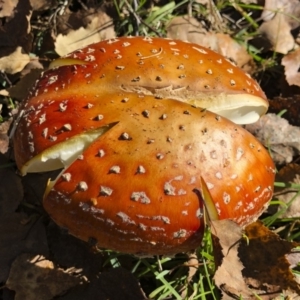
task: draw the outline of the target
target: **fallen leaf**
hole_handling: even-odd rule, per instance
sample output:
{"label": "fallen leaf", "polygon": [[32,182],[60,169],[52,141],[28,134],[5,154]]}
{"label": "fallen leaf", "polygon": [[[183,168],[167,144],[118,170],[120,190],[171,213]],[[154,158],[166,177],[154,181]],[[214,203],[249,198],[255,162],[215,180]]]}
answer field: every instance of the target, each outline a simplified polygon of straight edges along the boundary
{"label": "fallen leaf", "polygon": [[286,54],[294,48],[295,42],[293,37],[291,33],[291,28],[288,22],[282,13],[277,13],[274,18],[269,21],[263,22],[261,26],[259,27],[258,32],[266,38],[271,44],[274,51],[279,53]]}
{"label": "fallen leaf", "polygon": [[[284,300],[282,299],[289,300],[299,300],[300,298],[299,294],[290,290],[286,290],[288,291],[283,291],[282,294],[274,298],[274,300]],[[295,275],[295,280],[300,286],[300,277],[299,275]],[[299,256],[298,258],[298,263],[299,261]]]}
{"label": "fallen leaf", "polygon": [[284,56],[282,60],[282,64],[285,68],[285,76],[287,81],[289,85],[293,85],[300,86],[300,74],[299,70],[300,66],[300,48],[297,49]]}
{"label": "fallen leaf", "polygon": [[[3,96],[9,96],[9,94],[7,90],[3,89],[1,90],[0,91],[0,95]],[[0,114],[1,112],[2,104],[1,103],[0,110]]]}
{"label": "fallen leaf", "polygon": [[35,81],[37,80],[43,71],[42,69],[32,69],[29,73],[24,76],[14,85],[8,89],[9,95],[15,99],[20,101],[26,98],[32,86],[34,86]]}
{"label": "fallen leaf", "polygon": [[[14,7],[14,2],[11,2],[13,8],[10,15],[6,17],[1,20],[0,41],[1,41],[0,54],[0,70],[7,73],[12,74],[16,73],[22,70],[27,63],[30,61],[28,53],[31,51],[32,45],[32,34],[30,30],[30,23],[31,12],[32,12],[29,0],[21,0],[23,1],[18,1],[16,6]],[[11,1],[4,1],[6,3]],[[3,1],[0,3],[3,4]]]}
{"label": "fallen leaf", "polygon": [[261,117],[260,120],[253,124],[245,125],[246,129],[258,138],[271,152],[272,157],[275,162],[276,163],[281,165],[285,163],[289,163],[293,160],[293,156],[300,154],[300,128],[295,126],[289,125],[288,121],[274,114],[268,114]]}
{"label": "fallen leaf", "polygon": [[300,246],[300,244],[295,242],[289,242],[282,239],[276,234],[271,231],[259,221],[258,221],[245,227],[245,234],[247,238],[242,240],[239,247],[239,256],[245,268],[242,271],[244,277],[247,278],[246,283],[256,289],[261,289],[267,292],[276,292],[278,286],[279,291],[288,290],[292,290],[296,292],[300,295],[300,286],[295,280],[295,278],[290,268],[290,264],[286,256],[291,253],[293,249]]}
{"label": "fallen leaf", "polygon": [[80,283],[81,279],[76,277],[60,268],[55,267],[53,263],[41,255],[23,254],[16,258],[12,265],[6,285],[8,288],[16,292],[15,300],[41,300],[39,299],[50,300],[59,295],[66,292],[72,287]]}
{"label": "fallen leaf", "polygon": [[24,54],[22,49],[19,45],[15,51],[8,55],[0,58],[0,71],[12,74],[22,71],[25,66],[30,62],[30,57],[28,54]]}
{"label": "fallen leaf", "polygon": [[41,11],[49,9],[49,8],[53,7],[57,4],[56,0],[30,0],[30,1],[33,11]]}
{"label": "fallen leaf", "polygon": [[[298,190],[289,189],[275,188],[276,198],[284,203],[289,204],[286,211],[279,216],[281,218],[300,218],[300,195],[297,196]],[[281,169],[276,175],[276,181],[281,182],[299,184],[300,186],[300,166],[297,164],[288,164]],[[278,211],[286,207],[280,204]]]}
{"label": "fallen leaf", "polygon": [[253,294],[246,284],[242,275],[242,271],[244,267],[238,257],[238,247],[242,237],[242,228],[234,222],[230,220],[221,220],[219,221],[212,221],[211,227],[215,257],[216,271],[214,277],[214,282],[220,289],[223,295],[223,299],[233,299],[227,296],[234,295],[241,296],[246,299],[252,298]]}
{"label": "fallen leaf", "polygon": [[[287,255],[291,254],[294,248],[299,247],[299,243],[282,240],[279,236],[272,232],[259,221],[253,223],[247,226],[244,230],[231,220],[222,220],[220,221],[213,221],[211,227],[215,255],[216,271],[214,278],[215,283],[221,290],[223,295],[223,299],[258,299],[271,300],[284,291],[293,291],[300,295],[300,286],[297,282],[291,270]],[[296,256],[299,264],[300,257]]]}
{"label": "fallen leaf", "polygon": [[290,0],[279,0],[275,1],[271,0],[265,0],[265,3],[263,11],[261,16],[264,21],[270,21],[275,16],[277,12],[281,11],[289,4],[287,3],[292,1]]}
{"label": "fallen leaf", "polygon": [[[0,153],[4,154],[5,152],[6,154],[9,148],[9,144],[8,131],[12,122],[12,118],[9,119],[1,123],[0,124]],[[1,108],[0,111],[1,113]]]}
{"label": "fallen leaf", "polygon": [[76,30],[70,30],[66,35],[60,34],[56,37],[55,46],[55,51],[61,56],[65,55],[77,49],[81,48],[90,44],[98,42],[102,40],[107,39],[115,38],[115,33],[113,27],[113,21],[108,15],[101,11],[97,11],[89,15],[90,21],[85,28],[83,26]]}
{"label": "fallen leaf", "polygon": [[174,39],[178,39],[191,42],[196,43],[200,45],[211,49],[230,59],[236,63],[240,67],[246,68],[246,71],[251,71],[252,59],[245,48],[245,47],[239,44],[227,34],[220,33],[208,32],[203,26],[203,25],[194,18],[191,18],[187,16],[176,17],[171,20],[167,27],[167,37]]}
{"label": "fallen leaf", "polygon": [[261,16],[264,21],[268,21],[272,19],[277,14],[282,14],[288,23],[291,27],[293,29],[297,28],[299,26],[300,8],[300,4],[298,0],[265,0],[264,11],[263,9],[262,16]]}
{"label": "fallen leaf", "polygon": [[219,53],[224,56],[232,59],[236,64],[238,66],[242,68],[246,71],[249,72],[252,70],[252,66],[253,62],[252,58],[247,51],[245,47],[237,42],[227,34],[221,33],[217,33],[215,34],[217,41],[217,47],[213,50]]}
{"label": "fallen leaf", "polygon": [[0,18],[8,17],[12,17],[15,9],[17,5],[19,0],[9,0],[7,1],[1,1],[0,4]]}
{"label": "fallen leaf", "polygon": [[31,54],[30,57],[30,61],[22,71],[20,75],[21,77],[21,78],[28,74],[32,71],[34,70],[38,70],[42,71],[44,68],[44,67],[39,60],[39,58],[33,54]]}

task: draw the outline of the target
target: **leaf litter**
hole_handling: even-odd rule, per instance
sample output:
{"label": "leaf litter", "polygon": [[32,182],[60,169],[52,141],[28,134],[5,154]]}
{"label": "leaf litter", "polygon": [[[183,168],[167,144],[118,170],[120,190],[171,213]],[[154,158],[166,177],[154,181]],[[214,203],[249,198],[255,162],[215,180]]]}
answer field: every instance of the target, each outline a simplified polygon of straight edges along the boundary
{"label": "leaf litter", "polygon": [[[266,300],[273,299],[284,291],[292,292],[296,294],[300,294],[300,286],[290,268],[290,263],[287,257],[293,253],[293,249],[300,246],[300,243],[286,241],[282,239],[258,221],[246,226],[244,230],[234,222],[229,220],[223,220],[221,221],[213,221],[211,227],[215,254],[216,270],[214,278],[216,284],[221,290],[223,294],[223,299],[240,299],[257,299],[258,295],[262,299]],[[298,261],[300,258],[300,250],[296,250]]]}
{"label": "leaf litter", "polygon": [[63,269],[56,267],[52,262],[48,260],[42,255],[22,254],[15,259],[11,267],[9,276],[5,286],[16,292],[15,300],[21,300],[25,299],[32,300],[50,300],[59,295],[65,292],[72,287],[80,283],[80,277],[75,276],[69,271],[64,271]]}
{"label": "leaf litter", "polygon": [[261,117],[256,123],[247,125],[246,129],[259,139],[270,151],[273,159],[276,164],[282,165],[288,163],[292,161],[294,157],[300,154],[300,127],[290,125],[287,120],[277,115],[273,114],[268,114]]}
{"label": "leaf litter", "polygon": [[[15,299],[75,299],[120,299],[124,297],[134,300],[147,299],[136,278],[129,272],[122,268],[102,267],[107,256],[69,235],[50,221],[41,208],[41,201],[46,177],[38,175],[29,176],[21,181],[14,168],[5,168],[0,174],[0,244],[0,277],[2,282],[6,282],[6,286],[16,293]],[[32,1],[26,0],[19,1],[11,0],[1,3],[0,17],[3,21],[4,30],[0,33],[0,40],[8,42],[0,50],[0,68],[6,75],[5,80],[10,83],[2,90],[1,99],[11,98],[22,100],[39,74],[49,64],[49,59],[66,53],[92,42],[116,36],[113,25],[113,20],[109,11],[98,6],[92,1],[87,1],[88,6],[75,11],[63,5],[52,10],[53,14],[48,27],[32,42],[34,31],[29,22],[43,17],[44,12],[57,4],[55,0]],[[300,261],[297,243],[283,240],[259,223],[252,224],[244,229],[240,228],[232,221],[213,221],[212,226],[216,271],[214,279],[223,294],[223,299],[234,299],[242,295],[243,299],[255,299],[257,293],[263,299],[280,299],[279,295],[283,290],[283,295],[292,299],[299,297],[299,281],[291,271]],[[299,165],[296,160],[300,153],[299,128],[299,103],[300,96],[299,85],[299,44],[294,32],[299,28],[300,6],[299,1],[282,0],[278,1],[266,0],[260,16],[261,20],[258,31],[262,34],[255,44],[255,37],[251,42],[265,53],[272,50],[282,54],[284,58],[279,63],[284,70],[280,81],[271,83],[272,90],[277,85],[282,93],[270,101],[271,112],[278,113],[283,110],[288,110],[282,117],[270,114],[262,118],[258,123],[246,129],[252,132],[270,149],[272,156],[278,167],[285,166],[279,171],[277,179],[287,183],[299,183]],[[257,72],[252,56],[248,54],[246,44],[238,43],[231,34],[221,32],[230,23],[236,23],[237,29],[240,20],[233,14],[228,18],[228,12],[217,12],[212,1],[197,1],[210,12],[210,25],[189,15],[172,18],[166,29],[168,36],[202,44],[228,57],[249,72],[253,74]],[[7,119],[0,124],[0,152],[5,153],[6,157],[0,160],[1,164],[11,163],[10,157],[11,149],[7,135],[11,121],[12,112],[4,100],[1,104],[2,111],[7,112]],[[299,199],[295,198],[281,218],[299,218]],[[281,189],[275,189],[279,200],[288,203],[295,197],[296,191],[289,191],[281,195]],[[259,5],[260,1],[240,1]],[[32,58],[31,53],[38,53],[38,57]],[[125,258],[124,266],[131,265]],[[67,285],[62,285],[60,281],[66,281]],[[293,95],[288,99],[284,95]],[[20,282],[27,283],[23,287]],[[236,10],[241,8],[235,5]],[[267,94],[273,93],[267,90]]]}

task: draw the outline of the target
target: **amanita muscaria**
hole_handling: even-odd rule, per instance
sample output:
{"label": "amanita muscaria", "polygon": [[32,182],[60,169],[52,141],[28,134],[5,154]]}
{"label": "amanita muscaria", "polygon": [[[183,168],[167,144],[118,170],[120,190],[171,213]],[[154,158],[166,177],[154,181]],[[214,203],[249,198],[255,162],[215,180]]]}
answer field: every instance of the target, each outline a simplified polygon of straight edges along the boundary
{"label": "amanita muscaria", "polygon": [[53,62],[51,68],[44,73],[20,108],[20,115],[14,136],[15,159],[22,174],[60,169],[63,170],[54,182],[50,182],[44,197],[44,207],[51,217],[60,225],[68,229],[70,233],[84,240],[94,239],[102,247],[129,253],[149,255],[158,254],[172,254],[193,249],[200,245],[204,227],[204,205],[201,192],[206,185],[210,195],[205,204],[212,217],[216,211],[219,219],[230,218],[243,225],[255,220],[262,212],[271,198],[274,179],[274,165],[267,151],[250,133],[226,118],[230,118],[239,123],[248,123],[256,120],[267,110],[268,104],[264,94],[255,81],[220,55],[198,45],[158,38],[126,37],[100,42],[74,52]]}

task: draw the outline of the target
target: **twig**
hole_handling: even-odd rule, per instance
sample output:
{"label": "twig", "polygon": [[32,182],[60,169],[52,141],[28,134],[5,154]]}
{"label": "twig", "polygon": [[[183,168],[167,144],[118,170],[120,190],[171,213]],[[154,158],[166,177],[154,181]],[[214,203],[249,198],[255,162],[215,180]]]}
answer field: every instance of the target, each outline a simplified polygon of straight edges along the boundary
{"label": "twig", "polygon": [[282,190],[277,192],[274,192],[273,196],[277,196],[288,193],[292,192],[296,193],[300,191],[299,190],[291,188],[286,188]]}

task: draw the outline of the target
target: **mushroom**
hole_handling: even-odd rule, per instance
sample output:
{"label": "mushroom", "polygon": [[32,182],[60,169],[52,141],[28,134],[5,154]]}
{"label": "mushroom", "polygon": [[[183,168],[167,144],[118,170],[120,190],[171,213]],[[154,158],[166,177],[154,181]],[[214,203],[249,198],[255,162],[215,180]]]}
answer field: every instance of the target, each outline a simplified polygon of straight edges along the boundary
{"label": "mushroom", "polygon": [[[53,63],[52,68],[44,73],[29,96],[23,104],[14,137],[15,158],[22,174],[62,169],[58,177],[49,183],[44,198],[44,207],[56,223],[68,229],[70,233],[86,241],[93,239],[101,247],[138,255],[172,254],[193,249],[200,245],[203,234],[206,210],[209,218],[218,219],[230,218],[242,225],[248,224],[259,216],[268,204],[272,196],[274,177],[274,165],[267,151],[249,132],[226,118],[205,109],[209,104],[224,115],[236,116],[240,113],[227,112],[241,104],[232,104],[240,98],[244,105],[253,108],[254,113],[246,113],[246,121],[251,116],[258,116],[266,110],[267,102],[257,84],[224,58],[197,45],[162,39],[152,39],[136,37],[104,41],[77,51]],[[242,106],[238,111],[246,112]],[[234,79],[235,85],[229,84]]]}
{"label": "mushroom", "polygon": [[[179,100],[199,107],[206,108],[239,124],[255,123],[262,114],[266,113],[268,106],[268,102],[263,92],[257,83],[250,75],[245,73],[231,61],[213,51],[196,44],[190,44],[182,41],[157,38],[137,37],[127,37],[103,42],[81,49],[51,63],[52,68],[73,64],[77,64],[78,68],[75,72],[86,70],[82,75],[83,81],[93,83],[103,87],[101,92],[107,94],[123,93],[126,97],[126,93],[137,93],[141,95],[152,95],[157,98]],[[64,83],[69,87],[78,88],[77,83],[73,80]],[[73,71],[65,69],[66,74]],[[60,91],[64,88],[61,83]],[[42,85],[39,92],[43,92]]]}

